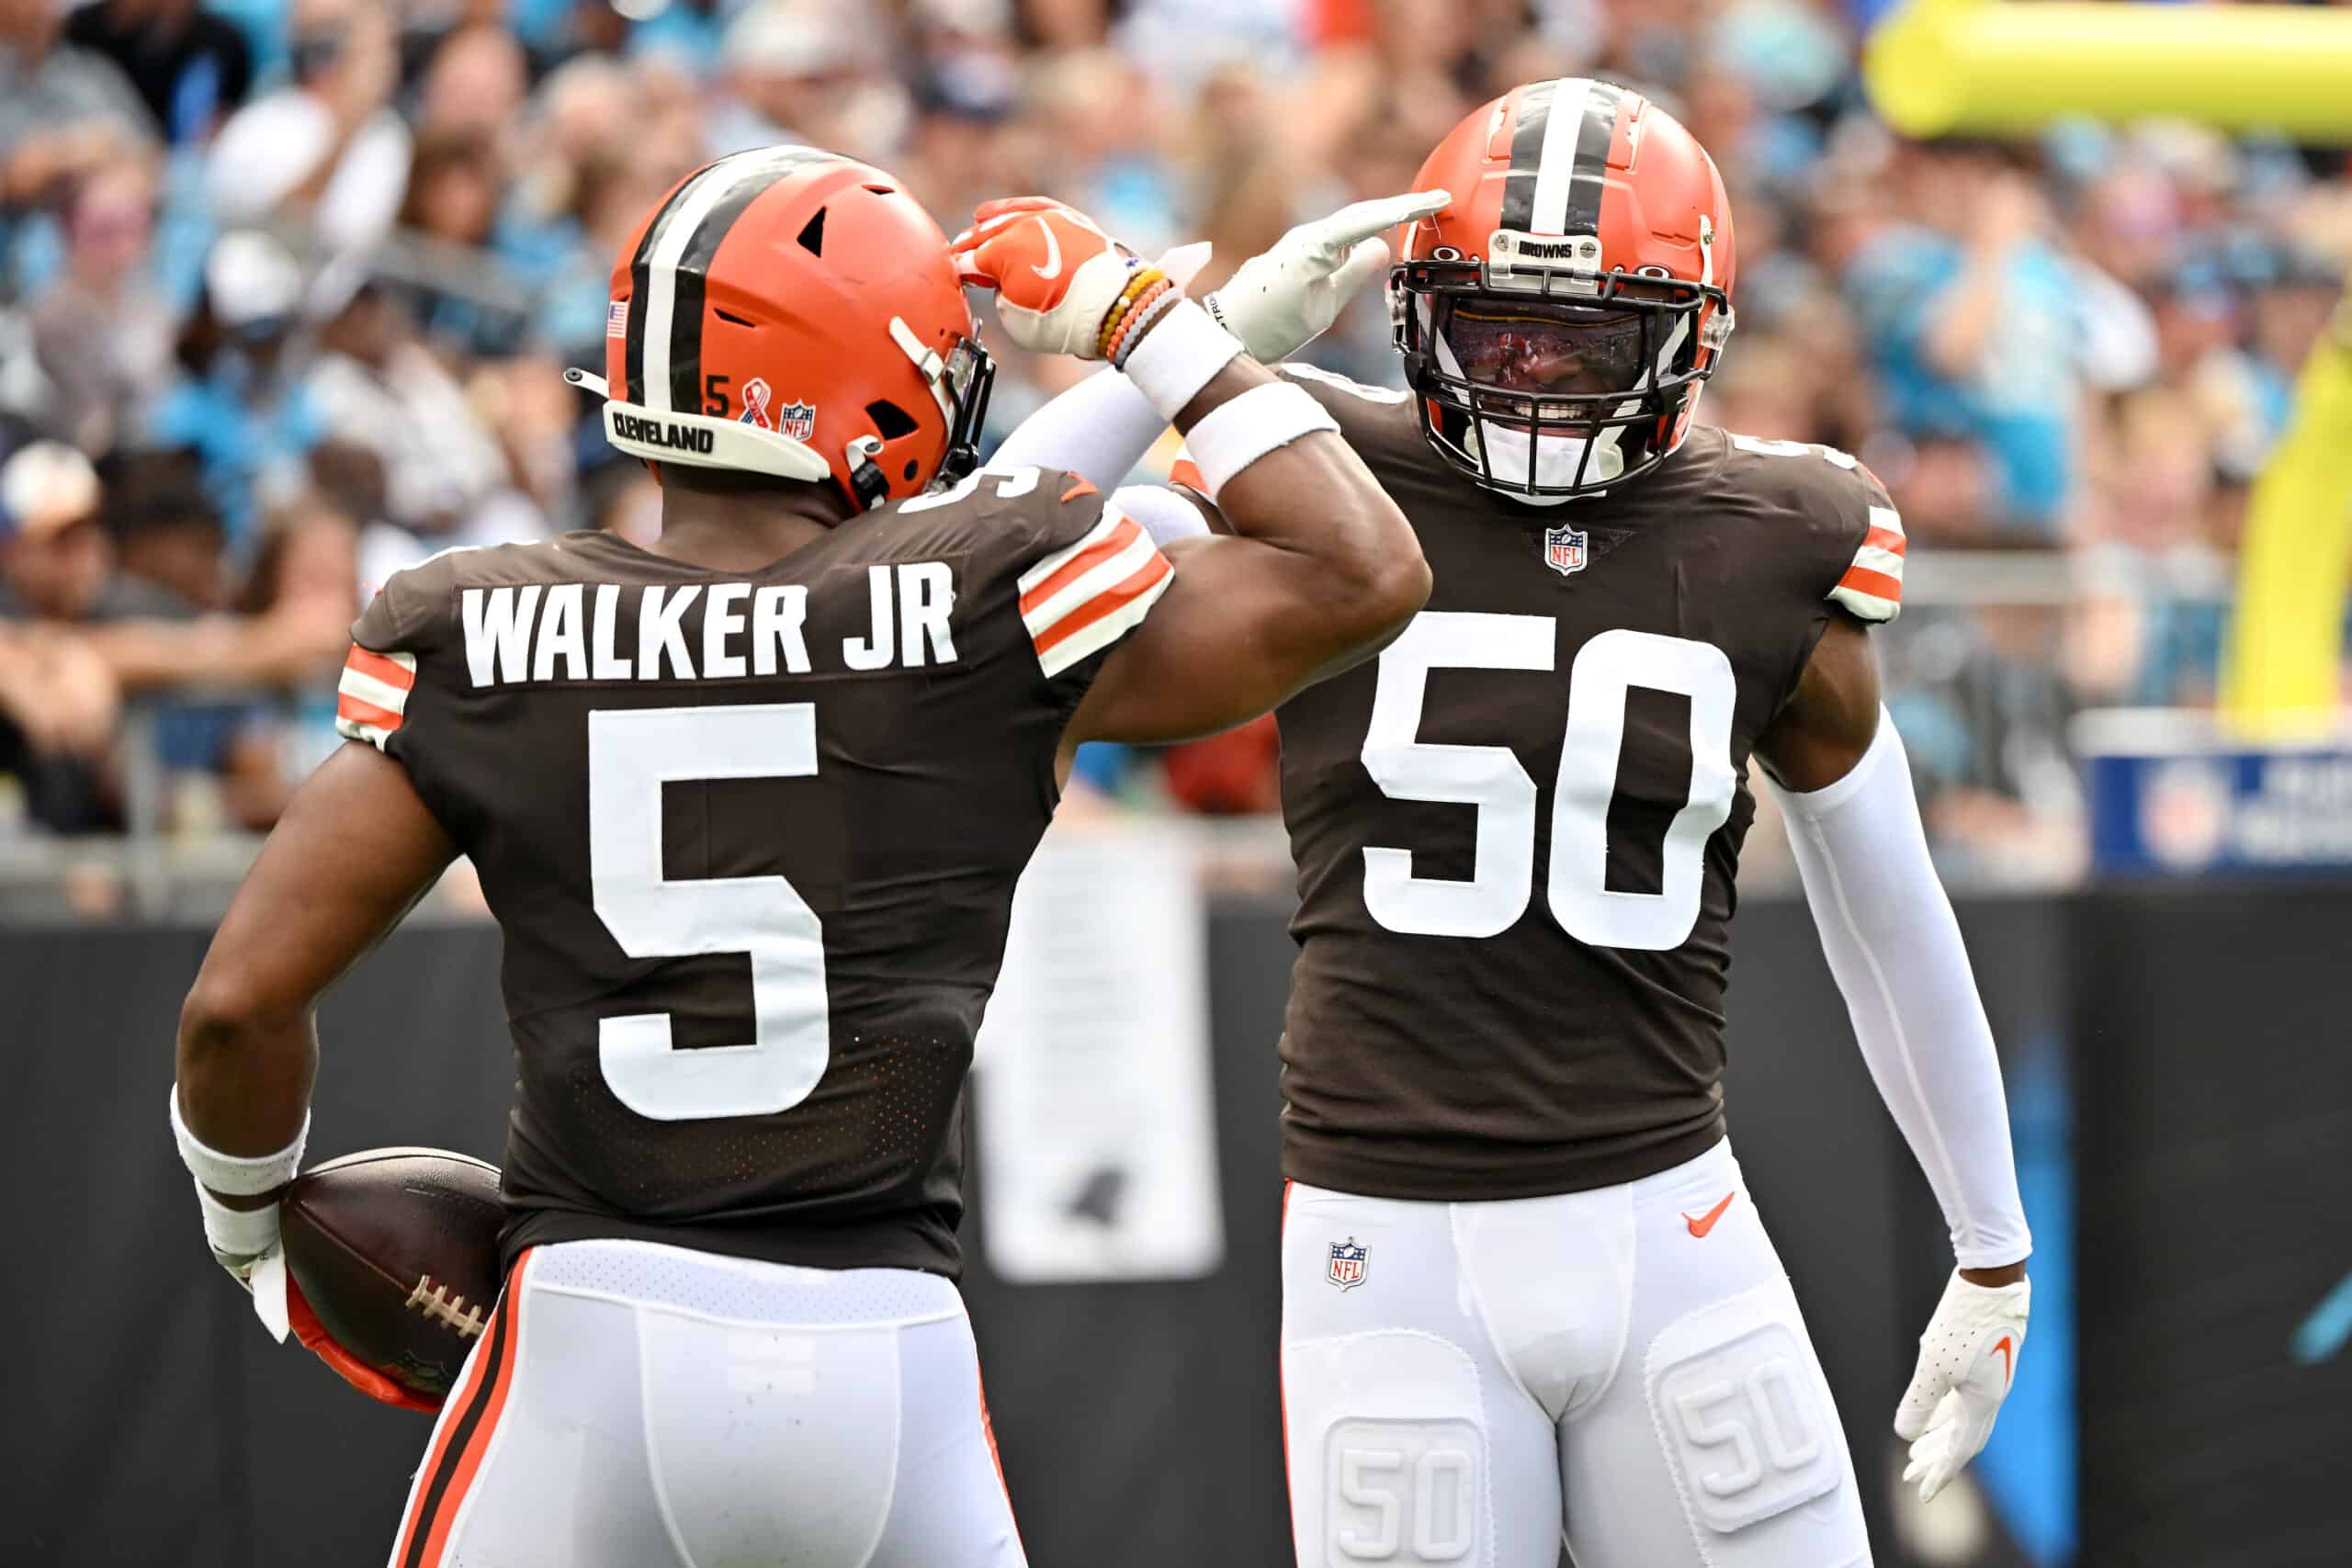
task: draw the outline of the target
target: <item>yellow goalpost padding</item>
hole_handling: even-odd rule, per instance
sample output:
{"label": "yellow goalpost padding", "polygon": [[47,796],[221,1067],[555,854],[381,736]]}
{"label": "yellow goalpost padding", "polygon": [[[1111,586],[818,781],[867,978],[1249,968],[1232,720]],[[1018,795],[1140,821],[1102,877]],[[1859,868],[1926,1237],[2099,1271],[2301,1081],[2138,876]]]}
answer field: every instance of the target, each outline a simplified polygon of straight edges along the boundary
{"label": "yellow goalpost padding", "polygon": [[2110,120],[2161,115],[2189,118],[2225,131],[2273,130],[2306,143],[2352,143],[2352,10],[2328,6],[2021,3],[1996,0],[1916,0],[1877,27],[1864,46],[1863,76],[1873,105],[1894,127],[1910,136],[2031,134],[2064,118],[2084,116]]}
{"label": "yellow goalpost padding", "polygon": [[2340,665],[2347,594],[2352,592],[2352,296],[2348,296],[2298,377],[2290,426],[2264,467],[2251,495],[2221,697],[2223,713],[2244,728],[2279,737],[2328,728],[2342,701]]}
{"label": "yellow goalpost padding", "polygon": [[[2306,144],[2352,145],[2352,7],[2335,6],[2006,3],[1996,0],[1916,0],[1880,25],[1864,45],[1863,79],[1875,107],[1896,130],[1912,136],[2031,136],[2067,118],[2125,121],[2154,117],[2184,118],[2225,132],[2275,132]],[[2300,374],[2291,426],[2258,479],[2251,500],[2221,696],[2224,715],[2241,728],[2282,736],[2329,724],[2341,705],[2342,627],[2352,592],[2352,295]]]}

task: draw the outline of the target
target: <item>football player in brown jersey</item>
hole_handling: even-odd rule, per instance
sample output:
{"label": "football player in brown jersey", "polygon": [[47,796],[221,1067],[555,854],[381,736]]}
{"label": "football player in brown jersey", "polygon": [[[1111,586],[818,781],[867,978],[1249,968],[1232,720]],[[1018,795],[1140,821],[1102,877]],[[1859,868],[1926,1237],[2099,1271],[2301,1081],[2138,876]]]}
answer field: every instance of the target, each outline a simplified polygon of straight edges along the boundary
{"label": "football player in brown jersey", "polygon": [[[1895,1419],[1923,1495],[1939,1491],[1987,1438],[2026,1332],[2028,1250],[1991,1032],[1927,847],[1900,740],[1883,711],[1869,629],[1898,611],[1905,540],[1884,490],[1847,454],[1697,426],[1693,413],[1733,330],[1734,224],[1715,164],[1681,125],[1637,93],[1571,78],[1524,85],[1470,115],[1429,158],[1419,184],[1453,193],[1434,210],[1373,201],[1294,231],[1204,302],[1266,361],[1281,359],[1329,322],[1349,286],[1385,262],[1382,228],[1405,221],[1389,291],[1407,390],[1377,389],[1292,366],[1411,519],[1436,576],[1430,604],[1379,658],[1281,706],[1283,803],[1299,874],[1298,957],[1283,1043],[1285,1211],[1281,1356],[1297,1560],[1551,1568],[1564,1538],[1582,1568],[1823,1568],[1869,1560],[1850,1461],[1798,1308],[1725,1139],[1720,1084],[1734,879],[1757,761],[1779,796],[1829,959],[1873,1077],[1945,1210],[1958,1263]],[[1163,427],[1141,398],[1107,374],[1075,387],[1008,440],[1007,457],[1123,473]]]}
{"label": "football player in brown jersey", "polygon": [[[954,251],[912,197],[883,171],[808,149],[775,147],[720,160],[680,182],[632,236],[614,269],[605,378],[606,434],[661,475],[664,528],[650,548],[599,533],[443,556],[392,578],[358,621],[339,700],[346,745],[303,785],[235,898],[184,1008],[171,1116],[215,1252],[277,1325],[321,1333],[284,1275],[273,1196],[299,1166],[317,1057],[315,1000],[464,853],[500,923],[518,1089],[504,1170],[506,1292],[435,1428],[390,1557],[395,1568],[488,1562],[613,1568],[688,1562],[927,1568],[1019,1564],[1023,1555],[992,1461],[972,1341],[956,1287],[965,1077],[1021,872],[1054,810],[1059,760],[1082,739],[1169,739],[1238,723],[1377,648],[1424,602],[1429,574],[1410,529],[1312,396],[1274,379],[1162,275],[1069,210],[1034,202],[991,211]],[[973,463],[990,370],[962,288],[998,288],[1006,330],[1026,348],[1112,359],[1193,440],[1234,535],[1159,547],[1115,502],[1076,475]]]}

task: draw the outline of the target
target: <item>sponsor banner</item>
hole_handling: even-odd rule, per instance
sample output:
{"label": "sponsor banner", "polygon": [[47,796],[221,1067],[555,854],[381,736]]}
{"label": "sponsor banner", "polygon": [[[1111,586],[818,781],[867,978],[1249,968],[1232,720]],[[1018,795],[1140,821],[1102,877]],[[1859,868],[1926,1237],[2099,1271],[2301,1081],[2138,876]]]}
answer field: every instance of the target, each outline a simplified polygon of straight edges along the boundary
{"label": "sponsor banner", "polygon": [[2223,733],[2210,715],[2144,710],[2112,710],[2084,715],[2075,727],[2075,744],[2084,760],[2093,865],[2100,873],[2129,875],[2259,874],[2352,868],[2352,732],[2301,742],[2261,744]]}

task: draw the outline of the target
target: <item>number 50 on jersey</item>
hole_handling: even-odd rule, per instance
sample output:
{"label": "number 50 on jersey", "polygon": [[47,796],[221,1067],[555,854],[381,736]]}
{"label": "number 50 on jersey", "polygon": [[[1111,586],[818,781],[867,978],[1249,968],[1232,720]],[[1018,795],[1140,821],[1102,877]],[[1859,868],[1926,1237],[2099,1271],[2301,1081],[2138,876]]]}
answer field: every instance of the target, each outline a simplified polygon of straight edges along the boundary
{"label": "number 50 on jersey", "polygon": [[[1689,939],[1700,912],[1705,844],[1730,815],[1737,784],[1730,748],[1737,685],[1728,659],[1710,643],[1617,627],[1594,636],[1577,654],[1569,672],[1566,724],[1553,797],[1546,890],[1552,916],[1569,935],[1591,946],[1647,950],[1674,949]],[[1550,615],[1424,611],[1380,657],[1371,721],[1360,756],[1382,793],[1396,800],[1468,805],[1478,810],[1473,876],[1466,880],[1417,876],[1410,850],[1372,845],[1363,849],[1365,906],[1381,927],[1402,933],[1477,938],[1496,936],[1517,923],[1533,894],[1539,790],[1512,750],[1503,746],[1423,743],[1418,739],[1430,671],[1448,668],[1548,671],[1555,667],[1556,623]],[[1690,772],[1687,794],[1666,831],[1660,891],[1638,894],[1607,888],[1608,820],[1624,740],[1628,691],[1634,686],[1682,694],[1689,699]]]}

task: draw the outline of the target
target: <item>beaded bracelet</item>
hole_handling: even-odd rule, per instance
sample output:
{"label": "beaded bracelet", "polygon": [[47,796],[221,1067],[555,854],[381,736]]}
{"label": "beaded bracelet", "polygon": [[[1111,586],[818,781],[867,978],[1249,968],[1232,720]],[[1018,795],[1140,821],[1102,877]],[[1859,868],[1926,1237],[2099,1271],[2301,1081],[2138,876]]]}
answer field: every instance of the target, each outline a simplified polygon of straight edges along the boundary
{"label": "beaded bracelet", "polygon": [[1164,273],[1154,267],[1146,266],[1137,270],[1104,317],[1098,333],[1097,357],[1108,358],[1116,330],[1132,310],[1136,302],[1156,284],[1167,281]]}
{"label": "beaded bracelet", "polygon": [[1163,296],[1174,289],[1174,284],[1163,277],[1153,284],[1130,302],[1104,345],[1104,358],[1115,362],[1120,354],[1122,345],[1132,338],[1134,331],[1147,310]]}
{"label": "beaded bracelet", "polygon": [[1148,294],[1128,313],[1112,347],[1111,361],[1114,368],[1124,368],[1127,359],[1153,324],[1186,298],[1171,281],[1163,280],[1164,286]]}
{"label": "beaded bracelet", "polygon": [[1155,284],[1164,279],[1164,276],[1155,268],[1146,266],[1137,269],[1104,316],[1098,332],[1097,345],[1098,356],[1107,358],[1120,325],[1130,315],[1137,301],[1148,294]]}

